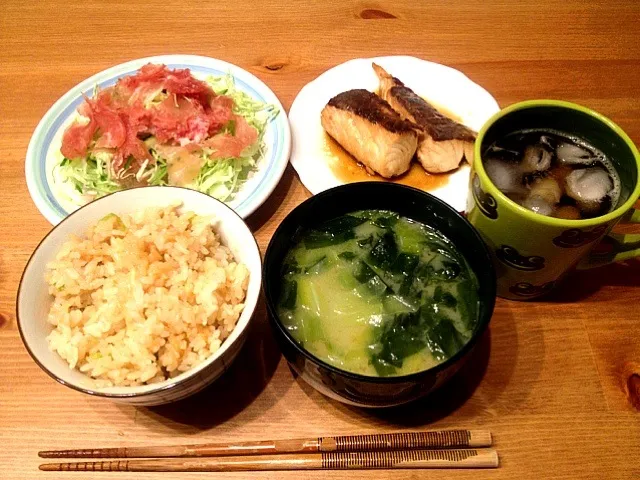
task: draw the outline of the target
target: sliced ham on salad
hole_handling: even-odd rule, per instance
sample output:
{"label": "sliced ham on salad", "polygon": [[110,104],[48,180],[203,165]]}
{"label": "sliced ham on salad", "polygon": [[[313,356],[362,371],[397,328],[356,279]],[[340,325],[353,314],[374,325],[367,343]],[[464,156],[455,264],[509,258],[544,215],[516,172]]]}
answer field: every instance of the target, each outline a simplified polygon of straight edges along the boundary
{"label": "sliced ham on salad", "polygon": [[133,75],[121,78],[115,85],[98,92],[91,98],[86,98],[78,109],[79,118],[66,129],[62,139],[61,152],[65,158],[59,165],[61,176],[83,195],[99,196],[128,186],[150,184],[159,185],[166,184],[191,187],[225,200],[231,197],[262,153],[262,136],[266,125],[277,113],[273,107],[252,99],[249,95],[236,89],[231,76],[200,80],[194,77],[188,69],[170,69],[164,65],[147,64]]}

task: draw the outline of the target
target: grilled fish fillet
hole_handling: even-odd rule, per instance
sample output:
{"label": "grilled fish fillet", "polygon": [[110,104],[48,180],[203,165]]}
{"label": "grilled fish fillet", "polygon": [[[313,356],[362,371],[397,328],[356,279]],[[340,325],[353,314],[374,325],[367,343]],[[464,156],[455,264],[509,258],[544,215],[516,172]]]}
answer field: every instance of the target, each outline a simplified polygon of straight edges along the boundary
{"label": "grilled fish fillet", "polygon": [[456,169],[464,158],[471,164],[473,160],[473,153],[476,134],[467,127],[439,113],[436,109],[406,86],[398,79],[392,76],[381,67],[373,62],[373,68],[380,81],[380,96],[384,99],[404,118],[418,125],[422,133],[420,137],[417,152],[417,157],[425,170],[431,173],[441,173]]}
{"label": "grilled fish fillet", "polygon": [[375,94],[363,89],[357,89],[343,92],[332,98],[321,112],[321,123],[326,132],[361,163],[370,173],[376,172],[387,179],[405,173],[409,168],[411,160],[417,149],[418,136],[415,126],[401,117],[388,103]]}

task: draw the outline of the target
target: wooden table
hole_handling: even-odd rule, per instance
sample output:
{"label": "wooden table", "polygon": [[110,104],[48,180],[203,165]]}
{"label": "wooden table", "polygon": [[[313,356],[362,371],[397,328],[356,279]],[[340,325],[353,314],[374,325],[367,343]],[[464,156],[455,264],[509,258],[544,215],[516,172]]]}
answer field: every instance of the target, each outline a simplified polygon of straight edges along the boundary
{"label": "wooden table", "polygon": [[[611,117],[640,144],[640,41],[640,2],[626,1],[551,0],[542,4],[492,0],[343,2],[334,0],[286,5],[282,1],[194,2],[167,0],[157,3],[84,1],[24,2],[4,0],[0,11],[0,385],[0,477],[9,480],[43,478],[133,478],[126,474],[55,474],[38,471],[38,449],[70,448],[326,435],[431,428],[490,428],[501,457],[501,468],[491,471],[302,472],[254,474],[255,478],[534,478],[640,478],[640,327],[638,309],[640,262],[629,262],[574,276],[548,300],[531,304],[498,300],[490,330],[469,365],[447,386],[422,403],[381,413],[351,408],[325,398],[293,376],[272,340],[262,306],[256,314],[248,344],[230,371],[206,391],[179,404],[153,408],[132,408],[85,396],[55,383],[31,361],[19,338],[15,315],[15,295],[20,275],[29,255],[50,227],[29,198],[24,177],[24,159],[28,141],[39,119],[58,97],[87,76],[123,61],[156,54],[193,53],[224,59],[245,68],[267,82],[288,109],[300,88],[325,70],[352,57],[411,54],[458,68],[493,93],[501,105],[532,98],[559,98],[582,103]],[[289,166],[275,194],[249,221],[263,250],[280,220],[309,194]],[[205,478],[205,474],[135,474],[138,479]],[[210,474],[207,478],[247,478],[245,474]]]}

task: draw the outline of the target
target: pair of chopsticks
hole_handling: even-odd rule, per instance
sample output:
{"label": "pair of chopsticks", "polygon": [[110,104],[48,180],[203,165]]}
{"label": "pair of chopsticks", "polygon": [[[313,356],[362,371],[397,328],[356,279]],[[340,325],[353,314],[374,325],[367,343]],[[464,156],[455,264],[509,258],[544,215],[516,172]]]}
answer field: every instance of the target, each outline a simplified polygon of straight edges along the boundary
{"label": "pair of chopsticks", "polygon": [[496,450],[489,448],[492,444],[491,432],[476,430],[446,430],[399,433],[345,436],[229,443],[215,443],[194,445],[153,446],[45,451],[38,452],[41,458],[100,458],[135,459],[62,463],[47,463],[39,466],[42,471],[116,471],[141,472],[214,472],[276,470],[398,469],[459,468],[497,468],[499,462]]}

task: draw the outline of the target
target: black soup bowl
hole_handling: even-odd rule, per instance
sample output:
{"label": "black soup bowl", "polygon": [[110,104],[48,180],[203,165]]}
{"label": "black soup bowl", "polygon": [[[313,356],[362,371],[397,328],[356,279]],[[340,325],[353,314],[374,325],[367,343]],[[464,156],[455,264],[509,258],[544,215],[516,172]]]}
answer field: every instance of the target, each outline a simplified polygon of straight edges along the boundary
{"label": "black soup bowl", "polygon": [[[496,293],[495,273],[489,252],[479,235],[466,219],[446,203],[427,193],[402,185],[384,182],[364,182],[343,185],[323,192],[310,198],[298,206],[283,220],[271,239],[265,257],[263,271],[263,285],[270,322],[276,338],[285,357],[295,372],[315,389],[332,398],[347,404],[363,407],[387,407],[401,405],[425,396],[439,387],[454,375],[469,357],[488,325],[493,312]],[[479,289],[479,305],[476,326],[471,338],[457,353],[445,361],[429,369],[404,376],[374,377],[347,372],[327,363],[308,352],[293,337],[278,317],[277,307],[280,296],[283,262],[294,241],[297,231],[315,227],[328,220],[359,210],[386,210],[435,228],[449,239],[465,258],[478,279]]]}

